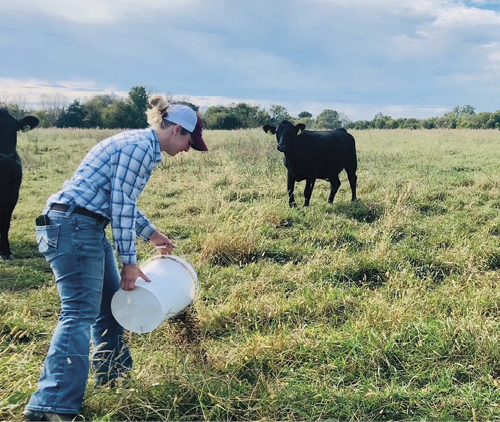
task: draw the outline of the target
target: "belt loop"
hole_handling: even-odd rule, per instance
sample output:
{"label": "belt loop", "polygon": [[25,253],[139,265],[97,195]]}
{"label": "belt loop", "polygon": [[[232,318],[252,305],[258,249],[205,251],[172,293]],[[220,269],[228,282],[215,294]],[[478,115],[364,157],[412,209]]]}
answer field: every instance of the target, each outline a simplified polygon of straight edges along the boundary
{"label": "belt loop", "polygon": [[65,218],[69,218],[69,217],[72,213],[76,205],[74,203],[70,205],[68,210],[65,215]]}

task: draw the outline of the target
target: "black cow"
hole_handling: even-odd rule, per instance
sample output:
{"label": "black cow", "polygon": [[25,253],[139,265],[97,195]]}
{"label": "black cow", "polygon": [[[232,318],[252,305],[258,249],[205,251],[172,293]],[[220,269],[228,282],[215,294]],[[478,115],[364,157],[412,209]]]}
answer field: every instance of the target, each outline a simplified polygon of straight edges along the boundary
{"label": "black cow", "polygon": [[330,182],[331,188],[328,202],[332,203],[341,183],[338,175],[344,168],[347,172],[352,194],[352,201],[356,201],[357,159],[354,137],[343,128],[332,131],[313,131],[305,130],[305,124],[294,125],[290,122],[285,120],[277,128],[269,125],[263,126],[264,131],[269,134],[275,134],[278,142],[277,149],[285,154],[284,163],[288,171],[288,185],[289,203],[291,207],[296,206],[294,195],[295,182],[306,180],[306,184],[304,192],[305,201],[304,206],[308,206],[316,179],[323,179]]}
{"label": "black cow", "polygon": [[9,243],[8,235],[12,214],[18,200],[20,187],[22,179],[22,168],[21,159],[16,150],[17,142],[17,132],[27,126],[33,129],[39,124],[39,119],[33,116],[27,116],[19,120],[14,117],[4,108],[0,108],[0,259],[11,259],[12,255]]}

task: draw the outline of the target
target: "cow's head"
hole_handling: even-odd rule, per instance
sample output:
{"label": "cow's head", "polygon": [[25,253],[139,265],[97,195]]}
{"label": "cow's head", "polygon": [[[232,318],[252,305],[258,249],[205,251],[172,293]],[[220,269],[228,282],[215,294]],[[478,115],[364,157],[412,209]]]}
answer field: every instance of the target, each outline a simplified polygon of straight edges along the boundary
{"label": "cow's head", "polygon": [[305,125],[301,123],[294,126],[291,122],[285,120],[276,128],[275,126],[267,125],[263,126],[263,130],[267,133],[271,135],[275,134],[278,142],[277,149],[281,152],[285,153],[285,152],[289,153],[293,150],[293,146],[294,142],[299,135],[301,135],[305,128]]}
{"label": "cow's head", "polygon": [[10,153],[15,150],[17,143],[17,132],[27,127],[32,129],[39,125],[39,118],[32,116],[27,116],[19,120],[18,120],[10,114],[6,108],[0,108],[0,152],[4,153]]}

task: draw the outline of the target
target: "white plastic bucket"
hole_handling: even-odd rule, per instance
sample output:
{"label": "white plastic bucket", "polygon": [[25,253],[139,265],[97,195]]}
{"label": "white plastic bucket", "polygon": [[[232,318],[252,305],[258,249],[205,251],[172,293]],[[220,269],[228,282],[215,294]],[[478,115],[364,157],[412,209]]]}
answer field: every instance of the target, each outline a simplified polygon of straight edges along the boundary
{"label": "white plastic bucket", "polygon": [[141,270],[148,276],[151,282],[147,282],[141,278],[137,279],[135,291],[118,290],[114,295],[111,302],[112,314],[120,325],[130,331],[137,333],[145,333],[150,332],[159,326],[164,321],[182,312],[191,306],[198,298],[200,287],[196,272],[188,262],[174,255],[158,255],[148,260],[141,266]]}

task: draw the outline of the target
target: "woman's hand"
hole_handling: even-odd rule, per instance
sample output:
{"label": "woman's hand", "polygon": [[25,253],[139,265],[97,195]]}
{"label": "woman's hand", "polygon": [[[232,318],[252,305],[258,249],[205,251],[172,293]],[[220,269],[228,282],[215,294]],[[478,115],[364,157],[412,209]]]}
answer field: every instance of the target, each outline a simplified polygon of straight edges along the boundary
{"label": "woman's hand", "polygon": [[131,291],[136,288],[135,283],[139,277],[140,277],[149,283],[151,281],[141,270],[139,266],[135,264],[124,264],[122,269],[121,276],[121,288],[126,291]]}
{"label": "woman's hand", "polygon": [[159,231],[155,231],[150,237],[149,240],[157,249],[162,255],[168,255],[172,254],[175,247],[176,247],[168,237]]}

